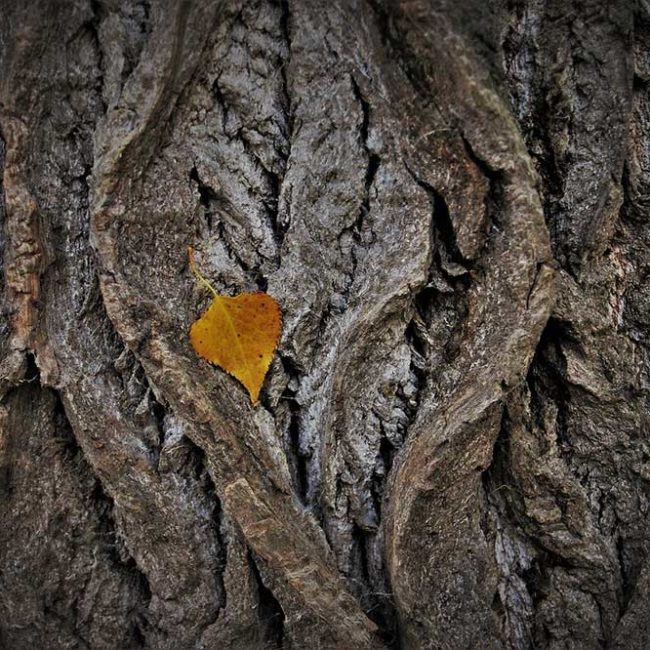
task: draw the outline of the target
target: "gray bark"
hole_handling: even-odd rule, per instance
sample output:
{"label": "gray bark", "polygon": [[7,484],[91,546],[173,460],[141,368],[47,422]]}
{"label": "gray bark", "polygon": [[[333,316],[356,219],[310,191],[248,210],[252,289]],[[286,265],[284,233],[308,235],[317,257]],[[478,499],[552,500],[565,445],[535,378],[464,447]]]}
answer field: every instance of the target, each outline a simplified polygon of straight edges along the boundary
{"label": "gray bark", "polygon": [[[646,1],[554,0],[228,0],[209,2],[190,0],[3,0],[0,10],[0,267],[2,275],[0,342],[0,642],[2,648],[164,649],[361,648],[408,649],[650,648],[650,567],[648,560],[650,501],[650,97],[650,8]],[[280,301],[284,321],[281,342],[257,407],[237,381],[195,356],[186,332],[210,301],[186,265],[190,244],[204,272],[222,293],[263,290]]]}

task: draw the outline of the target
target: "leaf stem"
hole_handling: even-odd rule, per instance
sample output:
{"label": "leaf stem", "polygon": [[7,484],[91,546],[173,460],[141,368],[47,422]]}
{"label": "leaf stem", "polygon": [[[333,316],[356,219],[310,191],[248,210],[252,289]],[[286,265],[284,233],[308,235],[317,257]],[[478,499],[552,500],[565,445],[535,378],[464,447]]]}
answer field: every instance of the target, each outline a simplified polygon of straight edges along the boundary
{"label": "leaf stem", "polygon": [[195,262],[193,248],[190,246],[188,246],[188,251],[189,267],[192,272],[195,276],[200,284],[209,289],[215,298],[218,297],[218,294],[209,282],[201,273],[198,269]]}

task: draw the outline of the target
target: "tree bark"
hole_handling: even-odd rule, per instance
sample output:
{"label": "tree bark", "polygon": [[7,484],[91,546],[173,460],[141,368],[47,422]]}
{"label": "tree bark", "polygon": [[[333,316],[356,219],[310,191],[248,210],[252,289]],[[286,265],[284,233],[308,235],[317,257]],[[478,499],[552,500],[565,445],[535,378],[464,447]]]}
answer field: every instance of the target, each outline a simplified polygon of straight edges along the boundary
{"label": "tree bark", "polygon": [[[0,647],[10,649],[410,649],[650,648],[650,567],[648,560],[650,501],[650,8],[646,1],[543,0],[136,0],[5,0],[0,10],[0,266],[3,281],[0,337]],[[187,268],[188,245],[219,292],[266,291],[280,301],[284,323],[280,344],[257,407],[236,380],[196,356],[186,333],[210,300]]]}

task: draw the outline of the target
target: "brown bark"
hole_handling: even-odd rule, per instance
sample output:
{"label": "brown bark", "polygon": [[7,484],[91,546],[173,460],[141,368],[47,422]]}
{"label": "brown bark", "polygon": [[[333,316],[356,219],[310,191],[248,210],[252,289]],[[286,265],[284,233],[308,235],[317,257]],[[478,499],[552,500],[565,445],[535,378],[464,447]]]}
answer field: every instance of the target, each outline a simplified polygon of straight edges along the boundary
{"label": "brown bark", "polygon": [[[359,648],[443,649],[472,648],[645,648],[650,646],[648,556],[649,448],[650,162],[650,15],[645,3],[586,0],[385,0],[221,0],[69,0],[4,1],[0,17],[0,116],[2,321],[0,336],[0,646],[8,648],[166,649]],[[234,379],[196,357],[186,333],[209,300],[186,266],[188,245],[220,292],[267,291],[280,302],[284,319],[283,337],[257,407]]]}

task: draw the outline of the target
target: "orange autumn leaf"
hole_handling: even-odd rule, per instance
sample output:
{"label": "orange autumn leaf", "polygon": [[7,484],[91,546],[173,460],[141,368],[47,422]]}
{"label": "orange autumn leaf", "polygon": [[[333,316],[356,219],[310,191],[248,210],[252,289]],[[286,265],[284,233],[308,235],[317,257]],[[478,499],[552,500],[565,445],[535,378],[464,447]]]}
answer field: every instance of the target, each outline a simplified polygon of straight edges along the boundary
{"label": "orange autumn leaf", "polygon": [[207,287],[213,295],[212,303],[199,319],[192,324],[189,334],[190,341],[197,354],[206,360],[220,367],[240,381],[247,389],[253,404],[257,404],[260,391],[274,354],[279,338],[282,324],[280,308],[276,300],[272,296],[261,292],[240,294],[234,297],[219,295],[197,269],[193,259],[192,248],[188,249],[190,267],[200,283]]}

